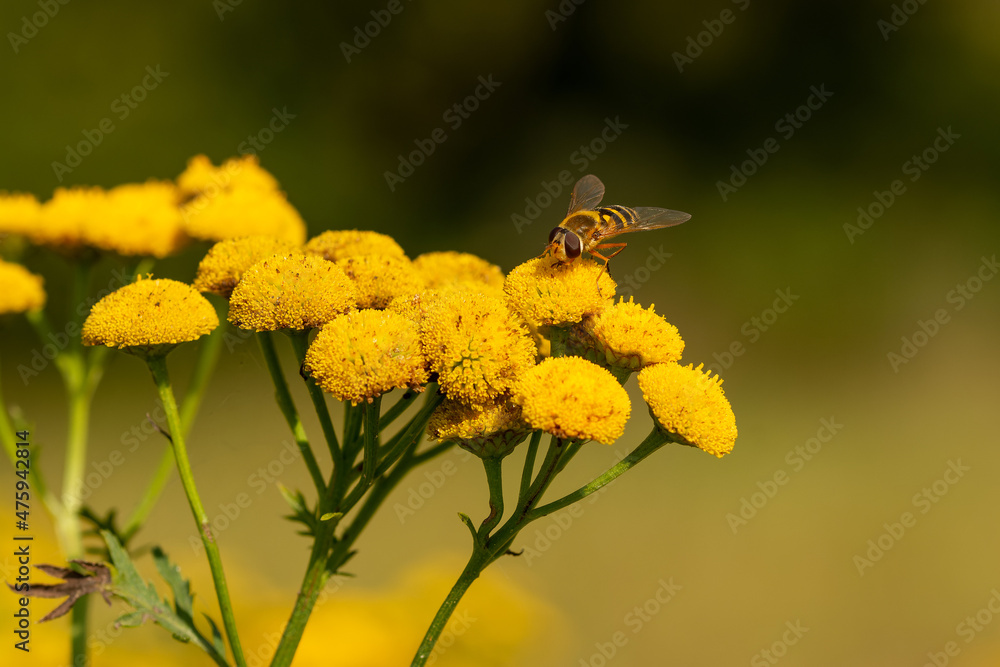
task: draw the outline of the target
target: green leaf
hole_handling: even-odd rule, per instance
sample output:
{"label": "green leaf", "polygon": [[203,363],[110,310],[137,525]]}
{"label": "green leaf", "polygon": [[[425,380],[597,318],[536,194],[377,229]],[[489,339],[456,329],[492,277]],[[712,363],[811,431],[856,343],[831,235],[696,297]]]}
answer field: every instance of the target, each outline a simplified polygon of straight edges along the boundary
{"label": "green leaf", "polygon": [[[285,516],[288,520],[303,524],[307,529],[298,534],[316,537],[319,520],[329,520],[324,518],[317,520],[316,511],[309,508],[308,503],[301,491],[297,491],[293,492],[279,482],[277,485],[280,492],[292,510],[292,514]],[[324,515],[325,518],[330,515]]]}
{"label": "green leaf", "polygon": [[[217,664],[227,666],[224,650],[219,650],[219,641],[208,641],[196,628],[191,615],[193,601],[189,582],[182,578],[177,567],[170,562],[161,550],[154,549],[154,559],[161,576],[170,585],[175,600],[173,609],[167,600],[161,598],[153,584],[146,582],[137,571],[129,555],[114,535],[108,531],[101,531],[116,571],[112,575],[111,593],[131,606],[134,611],[124,615],[118,620],[121,624],[132,627],[142,624],[148,618],[168,631],[178,640],[196,645],[206,652]],[[213,635],[218,635],[218,631],[213,622]]]}

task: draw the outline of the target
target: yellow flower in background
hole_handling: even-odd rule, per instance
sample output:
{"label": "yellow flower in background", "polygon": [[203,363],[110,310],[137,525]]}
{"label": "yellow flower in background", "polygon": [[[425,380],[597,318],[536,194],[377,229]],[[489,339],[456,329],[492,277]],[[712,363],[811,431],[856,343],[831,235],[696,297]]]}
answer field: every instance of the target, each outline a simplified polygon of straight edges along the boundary
{"label": "yellow flower in background", "polygon": [[734,412],[721,387],[722,381],[719,377],[703,372],[703,364],[682,366],[671,363],[650,365],[638,373],[638,382],[650,410],[660,428],[685,444],[699,448],[720,458],[732,450],[737,436]]}
{"label": "yellow flower in background", "polygon": [[0,234],[7,233],[26,235],[37,225],[41,210],[41,205],[34,195],[26,193],[8,193],[0,190]]}
{"label": "yellow flower in background", "polygon": [[293,253],[273,255],[248,268],[231,294],[228,318],[236,327],[258,331],[272,331],[285,328],[298,330],[316,328],[355,307],[357,292],[349,279],[336,265],[314,256]]}
{"label": "yellow flower in background", "polygon": [[104,345],[109,347],[130,348],[139,353],[158,354],[181,342],[192,341],[214,330],[220,324],[217,315],[211,304],[190,285],[168,279],[140,279],[107,295],[95,304],[83,325],[82,336],[84,345]]}
{"label": "yellow flower in background", "polygon": [[106,213],[107,198],[104,189],[97,187],[75,187],[71,188],[57,188],[51,198],[41,206],[36,225],[26,233],[30,241],[37,244],[70,251],[77,249],[86,244],[86,229],[97,221],[102,221]]}
{"label": "yellow flower in background", "polygon": [[183,206],[182,213],[185,231],[194,238],[211,241],[255,235],[267,235],[286,240],[299,246],[305,241],[306,229],[304,221],[282,192],[248,187],[237,187],[216,193],[206,192]]}
{"label": "yellow flower in background", "polygon": [[188,237],[183,231],[180,211],[177,207],[177,189],[171,182],[151,181],[141,184],[124,184],[107,191],[100,207],[94,210],[82,230],[83,238],[91,246],[125,255],[141,255],[162,258],[175,253],[187,243]]}
{"label": "yellow flower in background", "polygon": [[504,281],[504,275],[499,267],[473,254],[450,251],[424,253],[413,260],[414,265],[424,278],[429,288],[434,288],[457,283],[478,287],[482,291],[500,296]]}
{"label": "yellow flower in background", "polygon": [[634,370],[653,363],[676,362],[680,360],[684,347],[684,342],[680,336],[677,328],[655,313],[652,304],[648,310],[637,304],[630,298],[628,302],[621,301],[594,318],[586,320],[583,327],[591,336],[593,345],[608,364]]}
{"label": "yellow flower in background", "polygon": [[347,230],[332,230],[324,232],[309,240],[305,246],[305,253],[320,256],[330,261],[335,261],[348,258],[369,255],[379,255],[402,258],[406,257],[405,252],[394,239],[387,235],[371,231]]}
{"label": "yellow flower in background", "polygon": [[199,155],[190,159],[186,168],[176,179],[177,186],[181,194],[186,198],[202,194],[242,187],[265,190],[278,190],[278,183],[274,176],[260,167],[257,157],[253,155],[230,158],[220,166],[216,167],[206,155]]}
{"label": "yellow flower in background", "polygon": [[366,309],[338,316],[326,323],[308,348],[303,370],[314,378],[321,388],[338,399],[356,404],[371,399],[395,388],[411,387],[416,388],[426,384],[428,377],[416,330],[408,319],[394,312]]}
{"label": "yellow flower in background", "polygon": [[358,308],[385,308],[393,299],[403,296],[410,296],[420,293],[424,288],[424,281],[408,258],[376,254],[351,257],[339,260],[334,263],[353,281],[357,289]]}
{"label": "yellow flower in background", "polygon": [[222,241],[212,246],[198,265],[193,287],[201,292],[211,292],[228,299],[245,271],[258,262],[274,254],[293,254],[300,248],[291,242],[268,236],[251,236]]}
{"label": "yellow flower in background", "polygon": [[42,308],[46,300],[42,277],[32,273],[20,265],[0,260],[0,315],[14,313],[19,313]]}
{"label": "yellow flower in background", "polygon": [[522,419],[520,407],[504,397],[494,402],[481,407],[473,408],[459,401],[447,399],[432,413],[427,428],[428,436],[441,442],[454,441],[464,448],[483,458],[505,456],[530,433],[531,429]]}
{"label": "yellow flower in background", "polygon": [[522,407],[525,421],[533,427],[561,438],[595,440],[610,445],[621,436],[632,409],[627,393],[609,371],[581,357],[549,357],[524,374],[514,387],[513,400]]}
{"label": "yellow flower in background", "polygon": [[579,259],[568,264],[553,265],[552,259],[543,257],[532,259],[516,267],[508,275],[503,286],[509,305],[531,323],[542,326],[563,326],[580,322],[586,316],[600,313],[609,306],[616,289],[616,283],[598,261]]}
{"label": "yellow flower in background", "polygon": [[517,378],[534,364],[536,350],[525,326],[516,314],[509,312],[501,298],[464,290],[449,290],[430,303],[420,324],[421,341],[432,372],[438,373],[441,390],[449,397],[476,406],[489,404],[512,387]]}

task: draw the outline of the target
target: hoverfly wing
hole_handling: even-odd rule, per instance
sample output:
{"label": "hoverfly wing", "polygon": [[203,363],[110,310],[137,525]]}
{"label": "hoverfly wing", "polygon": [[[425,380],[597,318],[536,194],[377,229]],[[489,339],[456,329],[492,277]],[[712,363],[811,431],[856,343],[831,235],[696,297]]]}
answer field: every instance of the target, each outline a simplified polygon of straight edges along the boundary
{"label": "hoverfly wing", "polygon": [[690,219],[691,215],[684,212],[667,209],[652,207],[637,207],[633,209],[636,214],[636,218],[635,222],[627,226],[626,231],[633,231],[650,230],[673,226],[683,223]]}
{"label": "hoverfly wing", "polygon": [[567,217],[581,210],[594,210],[603,198],[605,191],[605,187],[598,177],[591,174],[585,176],[578,180],[573,190],[568,210]]}

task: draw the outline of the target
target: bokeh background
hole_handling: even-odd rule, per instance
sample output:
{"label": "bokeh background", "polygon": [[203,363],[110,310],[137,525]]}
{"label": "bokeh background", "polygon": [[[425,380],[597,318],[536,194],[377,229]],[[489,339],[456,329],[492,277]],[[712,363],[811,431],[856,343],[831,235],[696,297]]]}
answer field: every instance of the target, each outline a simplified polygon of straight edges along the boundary
{"label": "bokeh background", "polygon": [[[356,53],[343,48],[386,2],[330,6],[223,0],[157,4],[69,2],[25,43],[10,40],[40,8],[34,0],[8,0],[1,5],[0,188],[49,196],[56,185],[117,183],[177,176],[190,156],[232,157],[280,111],[290,120],[258,153],[315,233],[353,227],[393,234],[411,256],[444,248],[477,253],[507,270],[539,252],[569,199],[566,189],[549,204],[540,194],[564,170],[603,178],[609,203],[671,207],[693,213],[685,226],[633,236],[611,270],[642,304],[655,303],[686,339],[685,361],[718,365],[741,432],[734,452],[721,461],[687,447],[661,451],[569,520],[541,522],[518,540],[535,551],[494,567],[478,620],[463,640],[496,647],[489,660],[444,654],[439,664],[593,665],[762,665],[778,659],[789,665],[922,665],[953,640],[961,651],[948,664],[993,666],[1000,655],[1000,617],[984,609],[1000,585],[996,425],[1000,281],[995,279],[998,233],[1000,6],[990,0],[690,3],[641,1],[401,2],[402,10]],[[455,513],[484,514],[486,492],[478,464],[449,454],[458,470],[411,515],[398,511],[419,492],[423,471],[402,485],[362,540],[351,572],[328,604],[363,604],[382,631],[370,646],[403,645],[396,657],[343,664],[404,664],[468,550],[468,538]],[[191,438],[195,471],[210,509],[248,490],[248,475],[274,460],[286,435],[255,345],[239,343],[223,356]],[[286,508],[272,483],[220,537],[249,624],[284,617],[307,557],[306,544],[281,517]],[[49,479],[59,479],[65,400],[54,367],[24,384],[15,369],[37,344],[22,320],[2,329],[4,393],[33,424]],[[114,360],[94,408],[91,459],[102,462],[154,405],[152,385],[141,362],[122,356]],[[190,545],[193,527],[178,483],[173,482],[141,538],[165,546],[212,604],[208,571]],[[134,504],[165,443],[150,437],[87,501],[98,510]],[[590,446],[561,479],[568,491],[637,444],[650,425],[633,386],[634,419],[615,447]],[[130,631],[107,649],[129,656],[153,645],[162,659],[209,663],[193,649],[176,648],[157,627]],[[60,183],[51,165],[106,117],[116,128]],[[65,269],[53,255],[39,251],[24,261],[46,277],[53,309],[65,306]],[[447,136],[413,173],[390,189],[385,176],[438,127]],[[147,65],[169,74],[123,119],[111,104],[142,81]],[[443,114],[475,91],[480,76],[501,84],[458,126]],[[905,364],[889,360],[941,308],[950,317]],[[899,178],[906,188],[862,234],[848,226]],[[190,281],[204,246],[157,264],[156,274]],[[59,627],[35,629],[35,641],[54,645],[36,664],[60,664],[64,649]],[[778,148],[743,181],[729,179],[771,137]],[[813,87],[832,93],[795,127],[777,124],[808,102]],[[636,612],[670,581],[683,588],[638,624]],[[793,453],[821,434],[824,419],[842,426],[806,460]],[[860,573],[858,562],[880,538],[892,547]],[[917,520],[899,539],[882,536],[908,510]],[[289,487],[308,485],[303,469],[290,465],[278,478]],[[914,182],[908,161],[930,148],[927,167]],[[779,290],[796,296],[785,313],[769,314]],[[171,358],[179,378],[194,355],[187,348]],[[626,640],[609,660],[599,654],[620,630]],[[596,142],[609,119],[622,127],[611,143]],[[969,468],[954,484],[941,482],[952,463]],[[954,136],[943,153],[932,149],[940,131]],[[809,629],[791,645],[787,624]]]}

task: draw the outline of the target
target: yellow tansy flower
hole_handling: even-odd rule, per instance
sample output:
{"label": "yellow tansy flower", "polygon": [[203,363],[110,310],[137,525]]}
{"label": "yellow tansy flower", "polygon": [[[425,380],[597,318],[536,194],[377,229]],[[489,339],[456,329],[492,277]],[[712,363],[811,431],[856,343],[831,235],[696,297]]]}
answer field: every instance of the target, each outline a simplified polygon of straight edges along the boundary
{"label": "yellow tansy flower", "polygon": [[177,252],[189,240],[183,230],[180,211],[177,206],[177,188],[170,182],[149,181],[143,184],[127,184],[116,187],[106,192],[102,209],[94,211],[82,230],[83,238],[91,246],[125,255],[144,255],[162,258]]}
{"label": "yellow tansy flower", "polygon": [[27,270],[21,265],[0,260],[0,315],[14,313],[20,313],[42,308],[46,300],[46,294],[43,288],[43,279]]}
{"label": "yellow tansy flower", "polygon": [[503,286],[504,276],[499,267],[473,254],[450,251],[424,253],[413,260],[414,265],[424,278],[429,287],[434,288],[456,283],[468,284],[498,295]]}
{"label": "yellow tansy flower", "polygon": [[521,418],[521,408],[504,397],[499,400],[481,407],[473,408],[459,401],[447,399],[432,413],[427,426],[428,436],[441,442],[454,440],[462,447],[483,458],[496,458],[505,456],[530,433],[531,429]]}
{"label": "yellow tansy flower", "polygon": [[190,159],[186,169],[176,180],[180,192],[188,197],[204,193],[214,194],[219,191],[242,187],[265,190],[278,190],[278,183],[274,176],[259,166],[258,158],[254,155],[230,158],[219,167],[215,167],[207,156],[199,155]]}
{"label": "yellow tansy flower", "polygon": [[488,404],[512,387],[517,378],[534,364],[536,348],[519,316],[508,311],[501,299],[480,293],[462,290],[446,291],[429,304],[420,325],[422,344],[432,372],[438,373],[440,387],[448,397],[476,406]]}
{"label": "yellow tansy flower", "polygon": [[34,195],[25,193],[8,193],[0,190],[0,233],[27,234],[37,225],[41,210],[41,206],[37,199]]}
{"label": "yellow tansy flower", "polygon": [[354,283],[357,288],[358,308],[384,308],[394,299],[401,296],[412,296],[424,290],[424,281],[408,258],[376,254],[350,257],[334,262]]}
{"label": "yellow tansy flower", "polygon": [[51,199],[42,205],[35,227],[27,232],[27,236],[33,243],[50,246],[64,250],[74,250],[86,244],[85,231],[97,221],[103,221],[106,215],[107,197],[105,191],[98,187],[75,187],[73,188],[57,188]]}
{"label": "yellow tansy flower", "polygon": [[294,253],[273,255],[248,268],[230,296],[229,321],[240,328],[258,331],[271,331],[285,328],[298,330],[316,328],[355,307],[357,293],[351,282],[336,265],[316,257]]}
{"label": "yellow tansy flower", "polygon": [[308,241],[305,246],[305,253],[318,255],[330,261],[335,261],[348,258],[369,255],[381,255],[401,258],[405,258],[405,252],[391,236],[371,231],[347,230],[330,230],[322,233]]}
{"label": "yellow tansy flower", "polygon": [[109,294],[95,304],[83,326],[82,335],[84,345],[104,345],[109,347],[128,348],[133,352],[144,354],[159,354],[182,342],[191,341],[211,332],[219,323],[215,310],[205,298],[189,285],[169,279],[141,279]]}
{"label": "yellow tansy flower", "polygon": [[551,259],[543,257],[530,260],[516,267],[508,274],[503,288],[511,307],[517,310],[527,320],[537,325],[562,326],[580,322],[585,316],[599,313],[608,307],[617,285],[600,263],[582,258],[568,264],[554,265]]}
{"label": "yellow tansy flower", "polygon": [[286,240],[300,246],[306,239],[306,225],[297,211],[280,191],[248,187],[235,187],[215,193],[208,191],[182,207],[185,231],[192,237],[212,241],[255,235],[267,235]]}
{"label": "yellow tansy flower", "polygon": [[621,301],[594,318],[586,320],[583,327],[590,335],[594,346],[609,365],[635,370],[650,364],[679,361],[684,348],[684,343],[676,327],[654,312],[653,305],[647,310],[630,298],[628,302]]}
{"label": "yellow tansy flower", "polygon": [[631,410],[628,394],[609,371],[580,357],[549,357],[525,373],[514,388],[513,400],[522,407],[525,421],[533,427],[562,438],[594,440],[610,445],[622,435]]}
{"label": "yellow tansy flower", "polygon": [[638,383],[654,417],[660,428],[685,444],[699,448],[720,458],[732,450],[737,436],[734,412],[721,387],[722,379],[702,371],[703,363],[695,368],[691,364],[682,367],[675,363],[650,365],[638,373]]}
{"label": "yellow tansy flower", "polygon": [[199,264],[193,285],[198,291],[215,293],[228,299],[244,272],[258,262],[274,254],[290,254],[298,251],[298,246],[287,241],[268,236],[251,236],[222,241],[212,246]]}
{"label": "yellow tansy flower", "polygon": [[342,401],[349,401],[353,404],[371,400],[394,388],[420,387],[427,382],[428,376],[417,333],[411,322],[401,315],[393,312],[365,309],[338,316],[326,323],[309,347],[303,368],[324,390]]}

